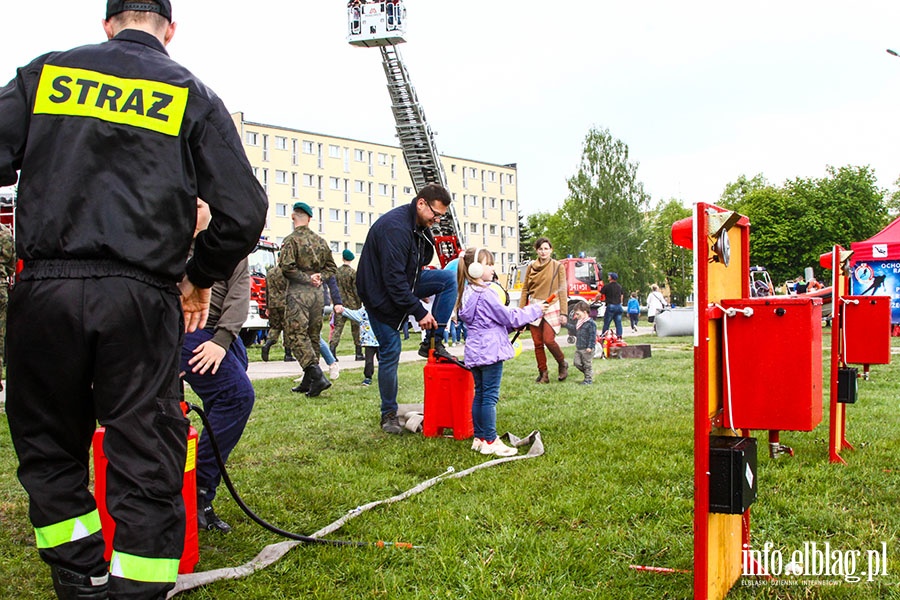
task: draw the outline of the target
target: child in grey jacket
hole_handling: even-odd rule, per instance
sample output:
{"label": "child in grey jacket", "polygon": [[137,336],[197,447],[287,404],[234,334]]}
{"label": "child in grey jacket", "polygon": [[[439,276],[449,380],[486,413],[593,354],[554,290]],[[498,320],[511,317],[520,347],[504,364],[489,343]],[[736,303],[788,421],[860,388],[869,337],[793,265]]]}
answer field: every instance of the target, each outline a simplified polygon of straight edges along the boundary
{"label": "child in grey jacket", "polygon": [[574,361],[575,367],[584,374],[584,379],[580,385],[592,385],[592,361],[595,348],[597,331],[596,324],[590,317],[590,306],[583,300],[577,303],[573,310],[573,318],[567,322],[566,327],[570,335],[576,336],[576,347]]}

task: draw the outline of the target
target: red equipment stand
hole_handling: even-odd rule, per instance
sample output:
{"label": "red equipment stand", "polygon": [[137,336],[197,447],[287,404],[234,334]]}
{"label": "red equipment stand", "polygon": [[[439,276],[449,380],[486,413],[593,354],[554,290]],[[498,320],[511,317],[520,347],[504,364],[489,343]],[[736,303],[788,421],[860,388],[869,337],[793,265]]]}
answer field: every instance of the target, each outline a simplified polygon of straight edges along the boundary
{"label": "red equipment stand", "polygon": [[451,361],[437,361],[432,348],[424,370],[424,403],[423,436],[428,437],[437,437],[443,435],[444,428],[453,429],[453,437],[459,441],[473,437],[472,405],[474,396],[474,380],[470,371]]}
{"label": "red equipment stand", "polygon": [[742,550],[749,547],[750,509],[740,514],[724,514],[710,512],[710,461],[712,436],[732,436],[733,432],[723,424],[724,392],[724,373],[727,368],[723,337],[724,314],[716,305],[725,298],[749,298],[749,219],[710,204],[699,203],[694,206],[694,216],[672,225],[672,239],[675,244],[693,250],[695,314],[694,343],[694,594],[694,600],[722,600],[742,575]]}
{"label": "red equipment stand", "polygon": [[[832,269],[832,324],[830,383],[829,461],[833,463],[847,464],[840,452],[845,449],[855,450],[846,438],[846,421],[847,399],[839,397],[840,375],[849,373],[848,364],[864,364],[864,379],[868,378],[869,364],[890,364],[891,308],[891,298],[887,296],[849,296],[849,263],[852,253],[835,244],[831,253],[823,254],[820,258],[821,267]],[[855,401],[855,390],[856,382],[852,380],[853,398],[850,402]]]}
{"label": "red equipment stand", "polygon": [[[197,517],[196,464],[198,431],[191,425],[188,436],[187,456],[182,494],[186,513],[186,524],[184,550],[179,564],[178,574],[192,573],[199,560],[199,547]],[[95,495],[98,511],[100,515],[103,535],[106,546],[105,557],[107,561],[111,559],[115,524],[107,509],[106,502],[106,473],[108,461],[103,450],[104,426],[95,431],[93,442],[95,481]]]}

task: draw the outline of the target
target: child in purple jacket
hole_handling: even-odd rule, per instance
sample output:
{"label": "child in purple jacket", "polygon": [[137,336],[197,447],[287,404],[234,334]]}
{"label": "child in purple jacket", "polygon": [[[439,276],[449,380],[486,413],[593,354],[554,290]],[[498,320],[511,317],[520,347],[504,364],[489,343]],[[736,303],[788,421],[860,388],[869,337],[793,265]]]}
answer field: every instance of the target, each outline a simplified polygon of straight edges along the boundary
{"label": "child in purple jacket", "polygon": [[475,390],[472,411],[475,438],[471,448],[485,455],[510,456],[517,454],[517,450],[504,444],[496,435],[496,405],[498,401],[504,361],[514,357],[514,351],[508,337],[509,332],[537,319],[550,308],[546,303],[530,305],[524,308],[507,308],[499,299],[496,293],[487,286],[494,276],[494,258],[492,253],[484,248],[469,248],[464,254],[457,269],[459,290],[456,306],[458,317],[469,328],[464,357],[465,365],[471,369],[475,384]]}

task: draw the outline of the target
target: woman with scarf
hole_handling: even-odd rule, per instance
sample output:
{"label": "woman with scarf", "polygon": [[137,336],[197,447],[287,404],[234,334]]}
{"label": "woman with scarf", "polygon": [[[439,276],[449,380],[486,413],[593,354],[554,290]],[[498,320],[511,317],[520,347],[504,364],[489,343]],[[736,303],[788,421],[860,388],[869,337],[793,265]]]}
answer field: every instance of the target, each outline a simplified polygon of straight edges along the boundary
{"label": "woman with scarf", "polygon": [[539,372],[536,383],[549,383],[548,369],[545,348],[549,351],[558,363],[558,381],[564,381],[568,375],[568,364],[562,351],[555,339],[561,325],[566,324],[566,314],[560,311],[560,307],[567,307],[567,285],[565,267],[552,258],[552,245],[547,237],[539,237],[534,244],[538,259],[530,263],[526,271],[519,306],[524,307],[530,304],[542,303],[555,294],[555,301],[551,303],[550,310],[537,320],[528,325],[534,344],[535,355]]}

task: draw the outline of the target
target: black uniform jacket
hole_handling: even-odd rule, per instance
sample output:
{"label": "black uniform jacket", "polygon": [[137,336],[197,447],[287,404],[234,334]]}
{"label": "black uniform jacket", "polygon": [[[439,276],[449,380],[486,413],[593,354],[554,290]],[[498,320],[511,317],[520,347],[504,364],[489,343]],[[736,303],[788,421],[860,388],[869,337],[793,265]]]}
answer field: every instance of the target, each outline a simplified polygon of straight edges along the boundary
{"label": "black uniform jacket", "polygon": [[[19,182],[16,224],[18,256],[27,264],[35,259],[111,260],[141,269],[167,281],[180,281],[185,271],[196,286],[210,287],[214,281],[228,279],[238,262],[252,250],[265,223],[267,198],[251,169],[234,123],[220,99],[187,70],[172,60],[156,37],[137,30],[124,30],[109,42],[43,55],[18,71],[16,78],[0,90],[0,186]],[[208,201],[213,217],[210,227],[197,237],[193,258],[185,265],[196,220],[196,197]]]}

